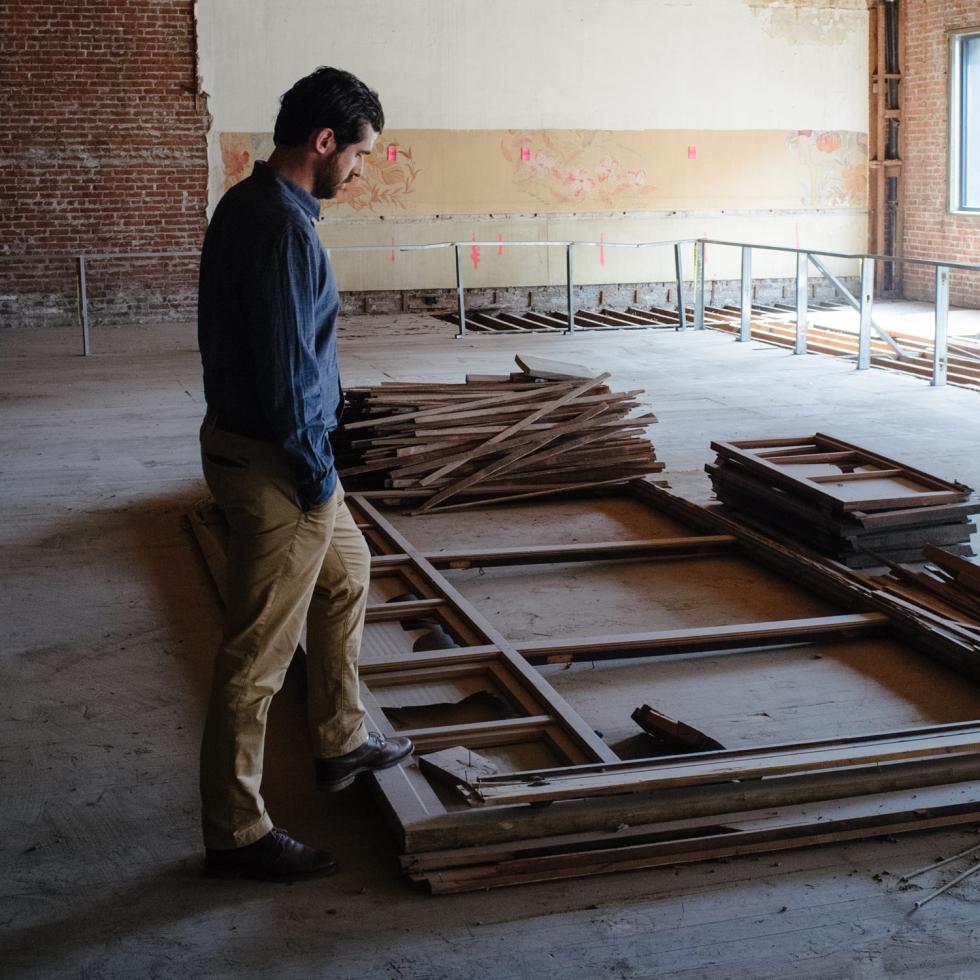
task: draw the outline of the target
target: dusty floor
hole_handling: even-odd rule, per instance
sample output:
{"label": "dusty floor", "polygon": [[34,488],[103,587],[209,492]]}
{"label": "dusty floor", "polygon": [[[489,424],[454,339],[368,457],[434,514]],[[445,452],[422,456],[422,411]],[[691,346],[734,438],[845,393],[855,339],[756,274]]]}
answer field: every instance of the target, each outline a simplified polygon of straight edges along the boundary
{"label": "dusty floor", "polygon": [[[265,792],[276,820],[299,836],[338,851],[344,867],[336,877],[294,886],[215,882],[200,876],[195,762],[209,667],[218,634],[220,608],[180,516],[201,494],[195,431],[203,410],[198,359],[191,328],[95,331],[96,357],[80,359],[73,333],[0,332],[0,502],[3,506],[0,630],[0,977],[521,978],[972,978],[977,977],[979,876],[909,916],[917,892],[900,889],[897,876],[978,840],[971,830],[939,832],[687,867],[438,899],[414,892],[399,878],[393,841],[363,787],[327,800],[314,794],[298,685],[292,676],[273,708]],[[346,331],[343,360],[348,385],[389,378],[460,379],[465,371],[506,372],[516,351],[533,351],[611,370],[619,387],[641,387],[661,422],[651,431],[673,486],[696,499],[708,499],[709,440],[827,431],[980,488],[979,394],[877,370],[858,374],[847,360],[793,354],[715,333],[631,332],[578,337],[487,337],[453,343],[447,325],[364,317]],[[941,872],[925,878],[927,888],[946,879]]]}

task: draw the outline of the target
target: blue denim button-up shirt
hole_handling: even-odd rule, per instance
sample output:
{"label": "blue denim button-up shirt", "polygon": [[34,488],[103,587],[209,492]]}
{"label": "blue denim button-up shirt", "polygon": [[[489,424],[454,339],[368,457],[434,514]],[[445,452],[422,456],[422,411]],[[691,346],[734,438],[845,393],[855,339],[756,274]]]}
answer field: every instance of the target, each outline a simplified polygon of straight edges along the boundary
{"label": "blue denim button-up shirt", "polygon": [[341,395],[336,348],[336,323],[340,300],[327,256],[313,228],[321,209],[316,198],[259,160],[251,176],[230,189],[218,204],[206,234],[202,253],[199,286],[198,333],[208,411],[225,430],[280,445],[294,470],[299,501],[306,510],[330,498],[335,488],[336,476],[328,433],[336,427]]}

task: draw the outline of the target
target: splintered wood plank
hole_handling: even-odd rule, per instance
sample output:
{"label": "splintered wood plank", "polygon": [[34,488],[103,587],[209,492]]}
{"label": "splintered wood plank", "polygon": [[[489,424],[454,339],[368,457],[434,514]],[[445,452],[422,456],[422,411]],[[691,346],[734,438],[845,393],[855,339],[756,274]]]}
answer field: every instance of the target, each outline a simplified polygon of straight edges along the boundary
{"label": "splintered wood plank", "polygon": [[462,491],[479,483],[490,476],[506,470],[514,462],[547,445],[560,436],[583,429],[593,420],[605,412],[605,404],[589,407],[574,418],[541,435],[531,437],[521,446],[502,458],[489,464],[434,494],[419,508],[419,512],[425,512]]}
{"label": "splintered wood plank", "polygon": [[438,781],[454,786],[460,784],[471,784],[481,777],[498,774],[499,770],[495,763],[471,749],[463,746],[455,746],[435,753],[424,754],[418,757],[419,768],[424,774]]}
{"label": "splintered wood plank", "polygon": [[694,752],[725,749],[723,745],[703,732],[685,723],[669,717],[648,705],[644,704],[633,711],[631,717],[645,732],[672,747]]}
{"label": "splintered wood plank", "polygon": [[980,600],[980,566],[942,550],[932,545],[925,545],[924,554],[927,559],[942,568],[952,576],[958,585],[975,594]]}
{"label": "splintered wood plank", "polygon": [[552,393],[553,389],[542,386],[540,389],[532,389],[527,391],[511,392],[463,401],[449,406],[443,405],[438,408],[430,408],[367,419],[346,424],[344,428],[351,430],[400,424],[410,420],[420,420],[429,421],[440,418],[450,412],[455,418],[475,416],[502,405],[506,406],[512,403],[530,401]]}

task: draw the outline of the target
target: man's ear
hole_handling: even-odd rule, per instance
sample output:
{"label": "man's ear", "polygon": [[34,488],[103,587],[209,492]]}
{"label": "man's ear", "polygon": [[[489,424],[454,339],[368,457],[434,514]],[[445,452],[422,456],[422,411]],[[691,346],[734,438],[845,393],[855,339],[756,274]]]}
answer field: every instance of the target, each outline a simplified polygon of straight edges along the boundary
{"label": "man's ear", "polygon": [[324,128],[314,131],[311,135],[311,140],[312,148],[317,155],[322,156],[327,156],[333,153],[337,147],[334,131],[330,128]]}

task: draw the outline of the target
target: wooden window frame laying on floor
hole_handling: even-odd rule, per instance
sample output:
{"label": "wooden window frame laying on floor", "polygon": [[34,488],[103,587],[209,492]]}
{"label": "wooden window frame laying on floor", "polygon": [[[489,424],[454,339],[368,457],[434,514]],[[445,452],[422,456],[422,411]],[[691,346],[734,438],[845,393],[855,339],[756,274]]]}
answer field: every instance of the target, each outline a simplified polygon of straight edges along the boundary
{"label": "wooden window frame laying on floor", "polygon": [[[961,484],[947,481],[857,446],[817,432],[813,436],[731,442],[712,442],[711,447],[719,456],[776,485],[808,498],[832,512],[864,512],[914,507],[961,504],[969,499],[973,489]],[[911,493],[895,496],[867,496],[857,499],[844,499],[833,492],[833,485],[878,479],[904,481],[920,488]],[[797,467],[809,464],[833,464],[851,471],[824,475],[800,476]]]}
{"label": "wooden window frame laying on floor", "polygon": [[[980,679],[980,663],[972,645],[956,634],[928,624],[910,608],[894,605],[843,570],[688,501],[648,480],[635,480],[619,492],[695,532],[671,539],[461,550],[427,554],[414,546],[376,507],[403,504],[413,496],[392,491],[348,493],[346,499],[372,548],[372,578],[395,576],[416,599],[369,606],[368,622],[434,619],[463,646],[361,658],[362,692],[371,727],[385,734],[411,734],[422,753],[463,745],[471,749],[539,739],[560,761],[558,767],[486,778],[468,792],[471,808],[449,809],[414,761],[373,775],[377,793],[401,846],[406,874],[436,892],[451,892],[683,862],[980,821],[980,720],[806,743],[715,751],[649,760],[621,760],[535,668],[535,664],[715,651],[737,654],[748,649],[871,635],[892,637],[975,681]],[[695,558],[729,554],[765,567],[840,608],[836,614],[783,621],[532,642],[509,641],[438,571],[442,568],[667,557]],[[489,671],[519,715],[501,720],[395,730],[372,687]],[[206,512],[198,511],[189,519],[219,590],[224,572],[222,539]],[[955,784],[958,796],[953,803],[939,791]],[[913,807],[910,792],[922,801]]]}

